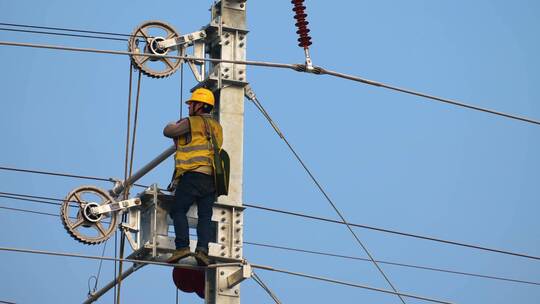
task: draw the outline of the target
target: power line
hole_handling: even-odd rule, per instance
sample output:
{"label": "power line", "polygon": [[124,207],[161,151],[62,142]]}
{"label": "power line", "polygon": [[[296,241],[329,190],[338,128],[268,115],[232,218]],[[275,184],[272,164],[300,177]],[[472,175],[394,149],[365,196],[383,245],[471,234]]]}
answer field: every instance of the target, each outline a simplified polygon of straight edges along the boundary
{"label": "power line", "polygon": [[[351,226],[392,234],[414,238],[431,241],[452,245],[475,249],[519,257],[537,260],[540,260],[540,257],[527,254],[513,252],[476,245],[459,242],[426,236],[382,228],[354,223],[349,223]],[[310,215],[288,211],[248,204],[244,204],[244,206],[262,210],[305,218],[337,224],[345,224],[341,221]]]}
{"label": "power line", "polygon": [[106,50],[89,48],[71,47],[52,45],[24,43],[0,41],[0,45],[36,48],[59,50],[105,54],[137,56],[141,57],[160,58],[181,59],[191,61],[204,61],[220,63],[219,62],[227,63],[248,65],[268,67],[282,68],[295,69],[296,65],[290,64],[275,63],[258,61],[249,61],[233,60],[210,58],[201,58],[189,56],[156,55],[147,53],[143,54],[125,51]]}
{"label": "power line", "polygon": [[[242,266],[242,263],[211,264],[206,267],[186,265],[187,264],[173,264],[161,262],[142,260],[126,259],[122,259],[110,257],[104,257],[78,254],[62,252],[57,252],[40,250],[16,248],[4,247],[0,247],[0,251],[2,251],[46,255],[68,257],[88,259],[98,260],[117,261],[128,262],[141,265],[141,264],[181,268],[199,270],[203,270],[207,268],[215,268],[229,266]],[[253,268],[276,272],[307,278],[324,281],[336,284],[359,288],[386,293],[400,295],[407,297],[433,302],[445,304],[452,304],[452,303],[415,295],[395,292],[368,286],[322,277],[295,272],[275,268],[261,265],[251,264]]]}
{"label": "power line", "polygon": [[412,298],[425,301],[446,304],[452,304],[451,302],[434,299],[415,295],[398,292],[367,286],[349,282],[342,281],[324,277],[312,275],[280,269],[259,265],[253,264],[251,266],[258,269],[282,273],[290,275],[295,276],[332,283],[346,286],[353,287],[370,290],[384,293],[397,295],[405,297]]}
{"label": "power line", "polygon": [[17,172],[31,173],[38,174],[55,176],[66,177],[81,179],[95,180],[102,181],[111,182],[112,180],[107,178],[103,178],[90,176],[78,175],[64,173],[52,172],[33,170],[27,169],[23,169],[11,167],[0,166],[0,170],[12,171]]}
{"label": "power line", "polygon": [[250,87],[247,97],[252,101],[274,129],[278,135],[285,143],[308,175],[335,212],[346,226],[356,241],[361,247],[388,284],[399,298],[403,304],[406,304],[404,300],[388,277],[367,248],[357,235],[350,225],[346,220],[344,216],[326,192],[315,176],[313,174],[296,151],[289,142],[283,133],[279,129],[268,113],[264,108]]}
{"label": "power line", "polygon": [[0,23],[0,25],[5,26],[19,27],[26,28],[42,29],[51,30],[63,31],[72,32],[86,33],[93,34],[109,35],[114,36],[131,37],[134,35],[120,33],[108,32],[98,31],[94,31],[78,29],[67,28],[57,27],[50,27],[31,25],[22,24],[6,23]]}
{"label": "power line", "polygon": [[[0,197],[5,198],[16,200],[34,202],[44,204],[59,206],[63,204],[60,203],[56,203],[44,200],[31,198],[32,196],[21,195],[17,194],[11,194],[4,192],[0,192]],[[9,195],[4,195],[7,194]],[[36,197],[39,198],[41,197]]]}
{"label": "power line", "polygon": [[[372,226],[354,223],[349,223],[351,226],[385,233],[420,239],[430,241],[468,248],[480,250],[495,253],[525,258],[536,260],[540,260],[540,257],[527,254],[520,253],[471,244],[438,238],[393,230]],[[300,213],[250,204],[243,204],[245,207],[267,211],[277,213],[319,221],[337,224],[344,224],[342,221],[321,217]],[[48,197],[28,195],[8,192],[0,192],[0,194],[7,198],[17,199],[12,196],[18,196],[30,198],[45,199],[55,201],[63,202],[63,199]],[[139,185],[142,187],[146,188],[149,186]],[[35,201],[39,203],[43,201]]]}
{"label": "power line", "polygon": [[31,210],[16,208],[7,207],[3,206],[0,206],[0,209],[2,209],[14,211],[29,213],[41,215],[45,215],[55,217],[59,217],[59,215],[57,214],[50,213],[44,212],[40,212]]}
{"label": "power line", "polygon": [[329,70],[323,68],[319,68],[321,74],[325,74],[358,82],[374,86],[380,87],[399,92],[424,98],[449,104],[456,106],[474,110],[491,114],[524,122],[540,125],[540,121],[528,118],[505,113],[481,107],[468,104],[458,101],[450,99],[435,96],[423,93],[378,82],[355,76],[345,74]]}
{"label": "power line", "polygon": [[28,30],[14,29],[4,28],[0,28],[0,31],[23,32],[21,33],[25,33],[40,34],[46,35],[65,36],[70,37],[85,38],[98,39],[107,40],[120,41],[124,42],[128,41],[127,39],[117,38],[99,36],[85,35],[77,34],[59,33],[42,31]]}
{"label": "power line", "polygon": [[[91,176],[77,175],[65,173],[53,172],[35,170],[15,168],[13,167],[0,166],[0,170],[18,172],[45,175],[64,177],[80,179],[93,180],[109,182],[115,182],[115,180],[111,178],[104,178]],[[143,185],[139,184],[133,184],[138,187],[147,188],[148,186]]]}
{"label": "power line", "polygon": [[[416,265],[394,262],[389,261],[377,260],[378,263],[402,267],[433,271],[438,272],[454,274],[475,277],[496,280],[518,283],[534,285],[540,286],[540,282],[536,282],[495,276],[479,274],[475,273],[458,271],[446,269],[431,267]],[[243,242],[250,245],[283,250],[317,255],[331,257],[361,261],[366,261],[370,262],[370,260],[366,258],[337,254],[325,252],[302,249],[283,246],[279,246],[275,245],[251,242]]]}
{"label": "power line", "polygon": [[[0,247],[0,251],[16,252],[33,254],[46,255],[69,257],[88,259],[124,262],[132,263],[137,264],[141,264],[161,266],[182,268],[196,270],[205,270],[206,267],[187,265],[188,264],[176,264],[144,260],[140,260],[121,258],[95,256],[78,254],[62,252],[57,252],[41,250],[28,249],[16,248],[4,247]],[[224,264],[218,264],[208,265],[207,267],[211,268],[215,268],[219,266],[232,266],[241,265],[241,263],[228,263]]]}
{"label": "power line", "polygon": [[[518,283],[540,286],[540,282],[538,282],[523,280],[482,274],[460,271],[446,269],[401,263],[389,261],[377,260],[378,263],[396,266],[437,272],[453,274],[488,279]],[[345,255],[311,250],[289,247],[248,241],[244,241],[245,244],[253,246],[262,247],[295,252],[304,253],[323,256],[346,259],[360,261],[365,261],[370,262],[370,260],[365,258]],[[15,208],[0,206],[0,209],[4,209],[12,211],[57,217],[61,215],[45,212],[41,212],[25,209]]]}
{"label": "power line", "polygon": [[[255,61],[248,61],[230,60],[210,58],[199,58],[188,56],[175,56],[165,55],[143,54],[121,51],[71,47],[52,45],[37,44],[0,41],[0,45],[49,49],[71,51],[97,53],[118,55],[143,56],[154,58],[165,58],[214,62],[222,62],[227,63],[268,67],[292,69],[301,72],[307,72],[305,65],[299,64],[290,64]],[[383,88],[432,100],[487,113],[528,123],[540,125],[540,121],[533,119],[514,115],[477,106],[471,105],[458,101],[418,92],[412,90],[401,88],[355,76],[328,70],[321,67],[315,67],[312,74],[320,75],[324,74]]]}

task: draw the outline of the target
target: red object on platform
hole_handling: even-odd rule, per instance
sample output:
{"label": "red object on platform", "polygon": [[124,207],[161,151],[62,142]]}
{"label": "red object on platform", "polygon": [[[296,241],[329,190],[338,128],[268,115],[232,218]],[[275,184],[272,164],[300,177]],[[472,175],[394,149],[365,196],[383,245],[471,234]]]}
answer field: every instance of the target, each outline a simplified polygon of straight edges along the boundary
{"label": "red object on platform", "polygon": [[195,270],[191,269],[178,268],[174,268],[172,274],[174,282],[177,288],[184,292],[189,293],[196,292],[199,297],[204,299],[205,295],[205,275],[204,271]]}

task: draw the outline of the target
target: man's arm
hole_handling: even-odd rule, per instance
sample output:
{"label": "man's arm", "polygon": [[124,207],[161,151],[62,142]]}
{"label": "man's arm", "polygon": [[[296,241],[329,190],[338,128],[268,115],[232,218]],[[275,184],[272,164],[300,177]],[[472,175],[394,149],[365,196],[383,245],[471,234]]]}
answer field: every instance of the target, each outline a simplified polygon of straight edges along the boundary
{"label": "man's arm", "polygon": [[189,119],[185,118],[184,118],[175,123],[173,122],[169,123],[164,129],[163,131],[163,135],[169,138],[175,139],[190,132],[190,128]]}

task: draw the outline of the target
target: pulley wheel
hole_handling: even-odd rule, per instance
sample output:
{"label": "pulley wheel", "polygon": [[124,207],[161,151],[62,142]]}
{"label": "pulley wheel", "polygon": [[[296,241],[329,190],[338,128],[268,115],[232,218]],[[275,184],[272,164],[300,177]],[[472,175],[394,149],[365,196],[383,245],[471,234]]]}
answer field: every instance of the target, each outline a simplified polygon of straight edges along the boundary
{"label": "pulley wheel", "polygon": [[184,56],[185,52],[185,47],[173,48],[159,48],[159,42],[170,39],[174,39],[180,37],[179,33],[169,24],[159,21],[147,21],[134,30],[130,38],[128,47],[130,52],[142,55],[131,55],[131,59],[134,66],[147,76],[155,78],[163,78],[172,75],[182,64],[183,59],[160,57],[160,58],[145,56],[149,54],[153,55]]}
{"label": "pulley wheel", "polygon": [[61,219],[64,227],[71,236],[77,240],[85,244],[93,245],[101,243],[107,240],[112,235],[116,228],[117,216],[117,212],[111,212],[103,214],[96,214],[92,212],[92,208],[108,204],[114,203],[115,201],[108,192],[93,186],[83,186],[75,189],[66,196],[61,206]]}

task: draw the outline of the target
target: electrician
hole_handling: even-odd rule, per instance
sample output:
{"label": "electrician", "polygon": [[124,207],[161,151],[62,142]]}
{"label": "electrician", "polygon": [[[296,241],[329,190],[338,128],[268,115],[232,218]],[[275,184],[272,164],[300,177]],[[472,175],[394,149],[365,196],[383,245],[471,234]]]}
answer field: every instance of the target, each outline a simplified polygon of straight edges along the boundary
{"label": "electrician", "polygon": [[[200,266],[205,266],[209,264],[208,247],[211,231],[212,207],[217,198],[216,193],[214,171],[214,154],[213,145],[217,145],[218,149],[222,147],[223,140],[222,127],[212,116],[211,112],[215,104],[215,99],[212,91],[204,88],[198,88],[192,94],[191,98],[185,102],[189,105],[189,117],[182,119],[175,123],[169,123],[163,130],[164,136],[173,139],[177,148],[175,156],[176,163],[173,184],[176,184],[175,199],[170,211],[170,215],[173,220],[176,237],[175,242],[176,249],[166,262],[172,263],[191,255],[189,244],[189,228],[186,214],[193,203],[198,205],[198,215],[197,234],[198,240],[194,256]],[[212,135],[216,142],[213,144]]]}

